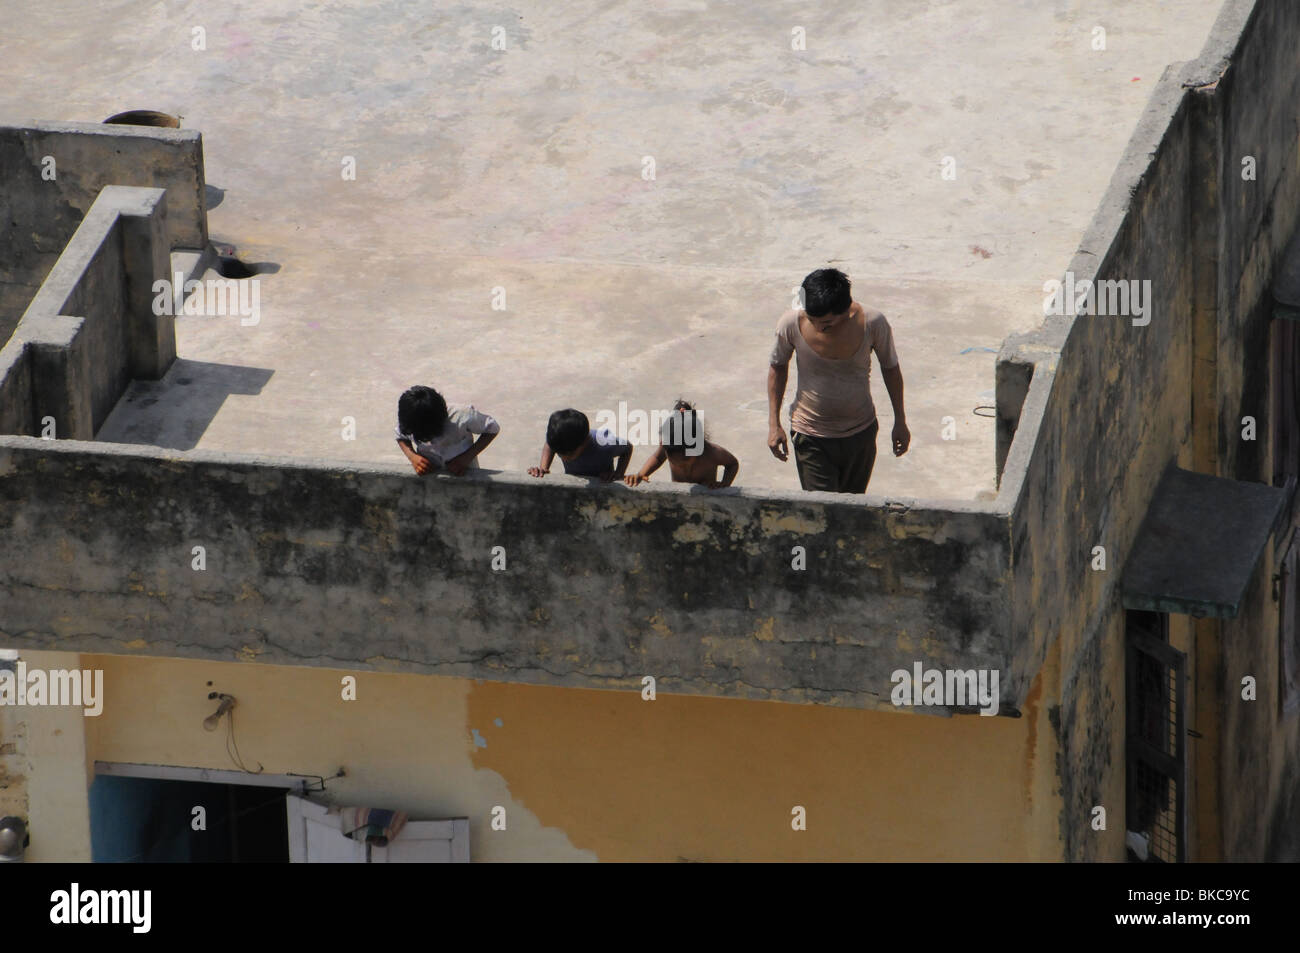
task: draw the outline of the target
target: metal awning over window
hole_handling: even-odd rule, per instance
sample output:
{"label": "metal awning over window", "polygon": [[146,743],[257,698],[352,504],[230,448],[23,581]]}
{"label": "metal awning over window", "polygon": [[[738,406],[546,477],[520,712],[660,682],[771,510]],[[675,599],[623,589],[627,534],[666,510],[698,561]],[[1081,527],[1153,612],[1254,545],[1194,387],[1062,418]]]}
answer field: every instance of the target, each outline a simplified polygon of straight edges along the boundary
{"label": "metal awning over window", "polygon": [[1286,489],[1198,474],[1170,466],[1158,486],[1125,567],[1121,582],[1124,608],[1234,619],[1288,494]]}

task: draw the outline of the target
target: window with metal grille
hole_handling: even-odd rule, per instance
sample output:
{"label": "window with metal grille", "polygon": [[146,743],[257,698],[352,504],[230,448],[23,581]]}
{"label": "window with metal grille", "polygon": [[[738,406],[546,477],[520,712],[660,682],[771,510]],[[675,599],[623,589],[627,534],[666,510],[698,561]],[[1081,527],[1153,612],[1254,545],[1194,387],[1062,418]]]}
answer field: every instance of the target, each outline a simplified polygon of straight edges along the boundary
{"label": "window with metal grille", "polygon": [[1126,613],[1126,698],[1127,702],[1126,801],[1127,842],[1130,859],[1153,862],[1182,862],[1185,858],[1185,682],[1186,656],[1168,643],[1167,615],[1131,610]]}

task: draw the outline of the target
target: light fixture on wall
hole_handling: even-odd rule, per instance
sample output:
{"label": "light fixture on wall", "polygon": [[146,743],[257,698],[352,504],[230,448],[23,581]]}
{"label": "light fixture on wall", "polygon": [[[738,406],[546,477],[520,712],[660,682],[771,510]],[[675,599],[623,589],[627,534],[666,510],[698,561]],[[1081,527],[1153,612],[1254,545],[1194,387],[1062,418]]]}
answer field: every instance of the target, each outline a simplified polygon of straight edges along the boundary
{"label": "light fixture on wall", "polygon": [[25,850],[30,841],[25,822],[20,818],[13,816],[0,817],[0,863],[21,861]]}
{"label": "light fixture on wall", "polygon": [[218,728],[221,718],[233,709],[236,703],[235,697],[231,695],[214,691],[208,694],[209,699],[220,699],[219,706],[213,714],[204,719],[203,726],[205,730],[214,731]]}

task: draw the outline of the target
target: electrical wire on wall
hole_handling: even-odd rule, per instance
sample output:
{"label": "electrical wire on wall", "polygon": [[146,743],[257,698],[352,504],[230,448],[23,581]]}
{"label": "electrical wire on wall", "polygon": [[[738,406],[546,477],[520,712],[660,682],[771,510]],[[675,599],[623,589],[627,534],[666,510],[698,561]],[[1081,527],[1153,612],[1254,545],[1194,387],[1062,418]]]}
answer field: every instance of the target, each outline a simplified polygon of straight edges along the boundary
{"label": "electrical wire on wall", "polygon": [[236,766],[246,773],[253,774],[263,773],[264,768],[259,761],[257,771],[252,771],[245,766],[240,755],[235,738],[233,707],[227,714],[229,720],[226,745],[228,755]]}
{"label": "electrical wire on wall", "polygon": [[237,698],[230,694],[211,690],[207,696],[209,700],[219,700],[219,706],[213,714],[204,719],[203,726],[206,731],[215,731],[223,717],[228,717],[226,746],[227,754],[231,761],[242,771],[249,774],[260,774],[265,770],[259,762],[256,771],[250,770],[243,762],[235,739],[233,711],[237,705]]}

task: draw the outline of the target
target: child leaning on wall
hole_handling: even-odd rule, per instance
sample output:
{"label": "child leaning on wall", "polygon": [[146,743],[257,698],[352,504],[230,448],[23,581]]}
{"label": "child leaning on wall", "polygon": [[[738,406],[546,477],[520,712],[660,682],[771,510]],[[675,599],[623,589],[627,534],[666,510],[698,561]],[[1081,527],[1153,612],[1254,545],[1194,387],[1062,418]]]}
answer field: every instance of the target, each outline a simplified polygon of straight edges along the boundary
{"label": "child leaning on wall", "polygon": [[398,403],[398,421],[395,432],[398,445],[417,473],[423,475],[442,469],[456,476],[462,475],[469,469],[478,467],[477,457],[499,433],[501,427],[494,418],[478,411],[471,405],[447,404],[442,395],[432,388],[424,386],[413,386],[402,394]]}
{"label": "child leaning on wall", "polygon": [[540,465],[529,469],[528,473],[535,477],[543,477],[549,472],[555,456],[560,456],[567,475],[597,477],[605,482],[622,479],[631,458],[631,445],[607,428],[591,429],[587,415],[570,408],[553,412],[548,422],[546,441],[542,451]]}
{"label": "child leaning on wall", "polygon": [[[640,472],[626,477],[625,482],[630,487],[646,481],[665,461],[669,464],[672,481],[699,484],[711,489],[731,486],[740,467],[737,458],[724,448],[706,439],[700,417],[692,405],[684,401],[677,401],[672,414],[661,426],[661,445],[643,466]],[[722,479],[718,479],[717,469],[723,467]]]}

